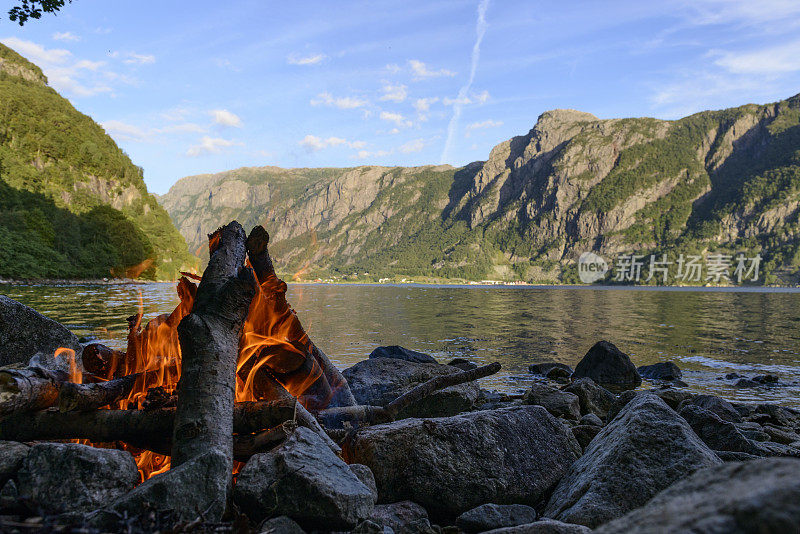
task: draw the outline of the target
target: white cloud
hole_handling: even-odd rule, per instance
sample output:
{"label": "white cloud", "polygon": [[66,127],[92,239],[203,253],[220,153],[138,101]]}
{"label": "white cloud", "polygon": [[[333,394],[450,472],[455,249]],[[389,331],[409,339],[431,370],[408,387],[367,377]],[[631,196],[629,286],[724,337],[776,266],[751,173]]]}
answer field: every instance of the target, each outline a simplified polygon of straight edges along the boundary
{"label": "white cloud", "polygon": [[402,69],[403,68],[396,64],[387,64],[385,68],[390,73],[395,74],[399,73]]}
{"label": "white cloud", "polygon": [[747,52],[715,52],[721,56],[713,63],[731,73],[740,74],[779,74],[800,71],[800,40],[773,47]]}
{"label": "white cloud", "polygon": [[498,127],[503,125],[503,121],[497,121],[490,119],[478,122],[474,122],[466,126],[465,131],[465,136],[469,137],[474,130],[484,129]]}
{"label": "white cloud", "polygon": [[287,57],[287,63],[294,65],[315,65],[320,63],[328,57],[324,54],[319,54],[308,56],[303,57],[296,54],[293,54]]}
{"label": "white cloud", "polygon": [[453,77],[457,73],[445,69],[431,70],[424,62],[414,59],[408,61],[413,77],[418,80],[421,79],[439,77]]}
{"label": "white cloud", "polygon": [[[92,96],[113,91],[106,83],[110,72],[100,70],[106,63],[87,60],[76,60],[70,51],[63,49],[49,49],[39,44],[14,37],[2,39],[3,43],[12,48],[31,61],[41,67],[48,79],[50,85],[58,91],[69,96]],[[97,79],[98,77],[106,78],[106,80]]]}
{"label": "white cloud", "polygon": [[382,157],[390,155],[393,151],[382,150],[374,151],[360,150],[355,154],[351,156],[352,159],[363,160],[368,159],[374,157]]}
{"label": "white cloud", "polygon": [[325,105],[335,107],[341,109],[354,109],[368,105],[368,101],[354,97],[334,97],[329,93],[326,92],[318,94],[317,98],[311,100],[310,103],[313,106]]}
{"label": "white cloud", "polygon": [[402,145],[398,149],[399,151],[406,154],[411,153],[419,152],[423,150],[425,146],[424,140],[420,138],[408,142]]}
{"label": "white cloud", "polygon": [[205,133],[209,130],[201,125],[194,123],[190,123],[189,122],[185,123],[177,124],[166,126],[155,131],[160,133],[164,133],[168,134],[173,133]]}
{"label": "white cloud", "polygon": [[216,110],[209,112],[212,116],[215,124],[218,124],[224,126],[242,128],[242,123],[241,118],[235,114],[225,109],[220,109]]}
{"label": "white cloud", "polygon": [[80,37],[70,32],[57,32],[52,35],[52,39],[60,41],[80,41],[81,39]]}
{"label": "white cloud", "polygon": [[429,111],[431,105],[439,101],[439,97],[433,97],[429,98],[421,98],[416,100],[413,105],[416,110],[421,113]]}
{"label": "white cloud", "polygon": [[156,60],[155,56],[151,55],[146,55],[130,52],[132,53],[128,53],[126,59],[122,61],[126,64],[137,64],[141,65],[148,64],[153,64]]}
{"label": "white cloud", "polygon": [[110,120],[100,123],[100,124],[109,135],[117,140],[142,141],[148,137],[148,133],[140,127],[116,120]]}
{"label": "white cloud", "polygon": [[407,97],[407,86],[400,84],[394,85],[385,81],[382,90],[383,94],[380,98],[381,101],[392,101],[398,103],[403,102]]}
{"label": "white cloud", "polygon": [[399,127],[410,127],[412,124],[412,122],[406,119],[402,114],[395,112],[390,112],[384,111],[380,113],[380,119],[386,121],[395,123]]}
{"label": "white cloud", "polygon": [[455,99],[445,97],[442,101],[444,105],[449,106],[451,105],[456,106],[461,106],[473,104],[485,104],[490,98],[489,92],[485,90],[479,93],[472,92],[468,95],[459,94]]}
{"label": "white cloud", "polygon": [[221,152],[224,148],[228,148],[237,145],[241,145],[241,143],[221,138],[212,138],[208,136],[203,136],[198,145],[192,146],[187,150],[186,155],[192,157],[197,157],[205,154]]}
{"label": "white cloud", "polygon": [[298,144],[311,152],[316,152],[327,148],[345,145],[349,147],[358,149],[366,147],[366,142],[362,141],[354,141],[350,142],[343,138],[332,136],[324,139],[314,135],[308,134]]}

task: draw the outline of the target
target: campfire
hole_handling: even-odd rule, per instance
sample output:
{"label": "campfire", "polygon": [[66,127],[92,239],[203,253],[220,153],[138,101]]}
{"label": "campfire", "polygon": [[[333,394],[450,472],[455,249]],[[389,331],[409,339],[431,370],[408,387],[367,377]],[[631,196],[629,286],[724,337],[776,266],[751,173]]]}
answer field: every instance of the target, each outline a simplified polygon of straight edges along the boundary
{"label": "campfire", "polygon": [[17,441],[72,440],[99,447],[121,448],[134,454],[142,483],[215,450],[224,459],[228,479],[241,462],[284,441],[298,425],[307,427],[322,437],[337,454],[341,453],[340,442],[347,433],[342,427],[393,421],[400,411],[440,389],[491,375],[499,370],[499,363],[438,377],[418,385],[383,407],[358,405],[341,373],[311,340],[286,299],[287,285],[276,276],[268,250],[269,234],[259,225],[246,237],[243,228],[234,221],[209,235],[210,262],[202,278],[184,273],[176,288],[181,303],[172,311],[142,325],[142,307],[130,318],[126,352],[118,351],[99,344],[85,346],[80,367],[72,350],[59,348],[56,357],[70,360],[69,372],[32,367],[0,371],[0,437]]}

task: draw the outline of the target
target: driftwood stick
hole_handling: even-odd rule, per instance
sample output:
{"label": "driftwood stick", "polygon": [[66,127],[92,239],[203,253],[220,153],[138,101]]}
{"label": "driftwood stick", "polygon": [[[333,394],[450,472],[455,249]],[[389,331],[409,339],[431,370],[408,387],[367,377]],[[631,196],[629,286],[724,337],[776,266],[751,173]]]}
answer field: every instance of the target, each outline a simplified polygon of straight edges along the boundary
{"label": "driftwood stick", "polygon": [[60,371],[52,371],[37,367],[29,367],[22,369],[5,368],[0,371],[0,417],[13,413],[40,410],[50,407],[56,402],[61,385],[68,381],[69,377],[67,373]]}
{"label": "driftwood stick", "polygon": [[68,382],[61,385],[57,401],[58,409],[63,412],[74,411],[85,411],[92,410],[109,405],[129,395],[140,373],[134,374],[104,382],[84,384],[77,384]]}
{"label": "driftwood stick", "polygon": [[496,373],[502,368],[498,361],[494,363],[466,371],[435,377],[415,387],[401,395],[384,407],[363,405],[334,407],[319,411],[316,415],[324,421],[340,422],[345,420],[376,424],[394,421],[402,410],[427,397],[441,389],[473,381]]}
{"label": "driftwood stick", "polygon": [[386,412],[394,419],[402,410],[441,389],[469,382],[495,374],[502,368],[499,362],[495,362],[490,364],[470,370],[452,374],[435,377],[415,387],[401,395],[386,406]]}

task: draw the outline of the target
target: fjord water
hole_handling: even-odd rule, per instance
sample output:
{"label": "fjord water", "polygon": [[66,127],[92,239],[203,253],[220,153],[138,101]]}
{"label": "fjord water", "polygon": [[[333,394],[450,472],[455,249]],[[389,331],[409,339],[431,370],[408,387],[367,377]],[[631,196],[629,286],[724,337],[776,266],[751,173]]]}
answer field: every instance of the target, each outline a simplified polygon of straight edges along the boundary
{"label": "fjord water", "polygon": [[[426,286],[290,284],[287,296],[313,340],[343,369],[363,359],[378,345],[400,345],[434,355],[442,364],[457,356],[482,364],[497,360],[504,364],[501,373],[483,381],[484,387],[512,392],[522,391],[532,378],[526,371],[530,363],[553,360],[574,366],[592,345],[602,339],[610,340],[630,355],[636,366],[667,360],[675,361],[684,372],[684,380],[692,391],[717,394],[733,400],[757,400],[800,406],[800,291],[775,289],[728,290],[710,289],[629,289],[546,287]],[[140,291],[146,320],[172,310],[178,302],[173,284],[106,285],[0,285],[0,293],[14,298],[61,322],[80,336],[96,336],[100,341],[117,348],[125,349],[126,318],[137,312]],[[728,372],[749,376],[768,373],[778,375],[786,386],[754,389],[733,387],[733,381],[722,379]]]}

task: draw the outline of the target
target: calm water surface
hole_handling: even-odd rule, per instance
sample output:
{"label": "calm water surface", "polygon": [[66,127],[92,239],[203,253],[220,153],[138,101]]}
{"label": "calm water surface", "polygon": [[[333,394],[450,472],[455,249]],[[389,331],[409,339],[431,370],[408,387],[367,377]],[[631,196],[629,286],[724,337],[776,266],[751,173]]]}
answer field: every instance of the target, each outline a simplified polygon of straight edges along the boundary
{"label": "calm water surface", "polygon": [[[483,386],[513,392],[521,391],[532,377],[526,376],[529,363],[554,360],[574,366],[597,340],[608,339],[630,354],[636,366],[672,359],[680,366],[691,390],[709,392],[738,400],[767,400],[800,407],[800,292],[793,290],[726,291],[722,290],[557,288],[539,287],[485,287],[291,284],[287,296],[312,338],[342,369],[363,359],[377,346],[394,344],[429,353],[444,363],[457,356],[481,363],[500,361],[504,366],[500,374],[485,380]],[[125,349],[126,318],[135,313],[141,291],[146,319],[172,310],[178,302],[173,283],[139,285],[0,285],[0,293],[22,302],[65,324],[79,335],[93,335],[110,346]],[[789,386],[755,389],[739,389],[720,377],[732,372],[747,375],[769,373],[778,375]]]}

